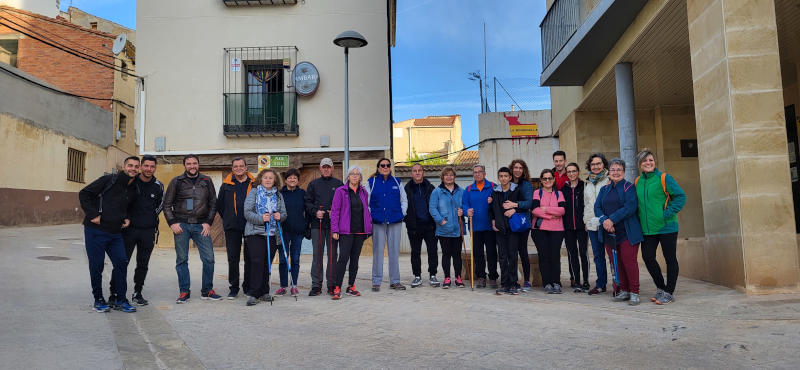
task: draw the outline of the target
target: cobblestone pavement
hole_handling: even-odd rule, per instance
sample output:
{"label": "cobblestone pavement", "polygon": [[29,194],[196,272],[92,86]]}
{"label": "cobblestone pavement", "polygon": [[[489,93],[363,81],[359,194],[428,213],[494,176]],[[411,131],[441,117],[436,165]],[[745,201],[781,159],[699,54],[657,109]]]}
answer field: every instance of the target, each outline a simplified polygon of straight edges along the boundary
{"label": "cobblestone pavement", "polygon": [[[177,287],[173,249],[155,249],[144,293],[151,303],[134,314],[92,312],[88,269],[81,225],[0,229],[0,310],[4,329],[0,333],[1,368],[213,368],[705,368],[797,368],[800,333],[800,294],[747,297],[726,287],[680,278],[676,304],[661,307],[645,302],[638,308],[612,302],[608,296],[596,297],[566,292],[562,295],[545,295],[540,288],[519,296],[497,296],[487,289],[435,289],[427,286],[403,291],[391,291],[386,282],[377,294],[369,290],[370,257],[362,257],[357,285],[364,295],[333,301],[326,296],[308,297],[310,256],[302,256],[300,298],[278,297],[272,306],[266,303],[246,308],[244,297],[216,302],[199,300],[201,263],[196,252],[189,254],[194,295],[188,304],[176,305]],[[224,251],[217,251],[214,283],[219,294],[227,295],[227,265]],[[645,301],[655,290],[642,266],[642,294]],[[412,278],[408,256],[401,256],[402,279],[407,285]],[[107,286],[110,264],[107,260],[103,284]],[[49,256],[68,258],[53,261]],[[272,280],[274,292],[277,273]]]}

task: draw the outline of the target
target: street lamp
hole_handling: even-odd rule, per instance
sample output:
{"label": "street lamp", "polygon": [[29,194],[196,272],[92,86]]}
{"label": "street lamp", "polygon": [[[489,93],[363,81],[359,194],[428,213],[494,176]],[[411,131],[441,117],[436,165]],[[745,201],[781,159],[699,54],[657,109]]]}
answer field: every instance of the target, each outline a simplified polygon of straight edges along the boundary
{"label": "street lamp", "polygon": [[345,133],[344,156],[344,171],[347,171],[349,167],[349,154],[350,150],[349,141],[349,104],[348,57],[350,48],[359,48],[367,45],[367,40],[359,33],[352,30],[348,30],[338,35],[333,41],[334,44],[344,48],[345,64]]}

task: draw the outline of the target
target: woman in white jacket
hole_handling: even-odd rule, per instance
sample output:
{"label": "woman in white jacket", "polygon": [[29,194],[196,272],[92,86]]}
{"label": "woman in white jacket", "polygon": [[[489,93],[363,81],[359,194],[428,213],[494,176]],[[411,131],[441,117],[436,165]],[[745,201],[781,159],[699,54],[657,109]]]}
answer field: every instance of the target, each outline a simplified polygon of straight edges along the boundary
{"label": "woman in white jacket", "polygon": [[607,278],[607,272],[605,258],[605,251],[604,247],[600,241],[599,234],[602,230],[599,227],[599,220],[594,213],[594,207],[597,196],[601,188],[609,182],[607,169],[608,161],[602,153],[593,153],[586,162],[586,167],[589,173],[585,183],[584,194],[584,210],[583,217],[592,247],[593,255],[597,276],[595,287],[588,292],[589,295],[595,295],[601,293],[606,292]]}

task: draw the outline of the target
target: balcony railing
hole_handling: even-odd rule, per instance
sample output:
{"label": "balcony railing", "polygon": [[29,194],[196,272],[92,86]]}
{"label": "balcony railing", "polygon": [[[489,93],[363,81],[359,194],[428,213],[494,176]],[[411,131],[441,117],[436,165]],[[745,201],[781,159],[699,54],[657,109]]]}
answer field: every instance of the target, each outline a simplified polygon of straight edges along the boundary
{"label": "balcony railing", "polygon": [[297,4],[297,0],[223,0],[223,3],[227,6],[246,6],[269,5],[292,5]]}
{"label": "balcony railing", "polygon": [[224,135],[229,136],[296,136],[299,132],[297,121],[297,97],[295,92],[278,92],[274,93],[224,93],[224,100],[225,113],[224,122]]}
{"label": "balcony railing", "polygon": [[580,26],[583,21],[582,10],[581,6],[582,0],[556,0],[549,10],[540,25],[541,32],[542,56],[542,70],[546,69],[560,51]]}

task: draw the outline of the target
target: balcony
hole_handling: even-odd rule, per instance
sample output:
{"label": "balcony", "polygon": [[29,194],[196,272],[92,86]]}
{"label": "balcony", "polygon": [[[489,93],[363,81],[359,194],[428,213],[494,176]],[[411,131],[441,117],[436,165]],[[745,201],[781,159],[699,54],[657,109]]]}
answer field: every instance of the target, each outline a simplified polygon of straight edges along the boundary
{"label": "balcony", "polygon": [[248,6],[271,5],[293,5],[297,4],[297,0],[223,0],[224,5],[229,6]]}
{"label": "balcony", "polygon": [[556,0],[540,24],[542,49],[542,63],[543,69],[540,79],[541,86],[582,86],[627,29],[645,5],[648,0]]}
{"label": "balcony", "polygon": [[296,136],[300,133],[297,121],[297,94],[293,92],[255,93],[224,93],[224,132],[225,136],[242,137],[265,136]]}

